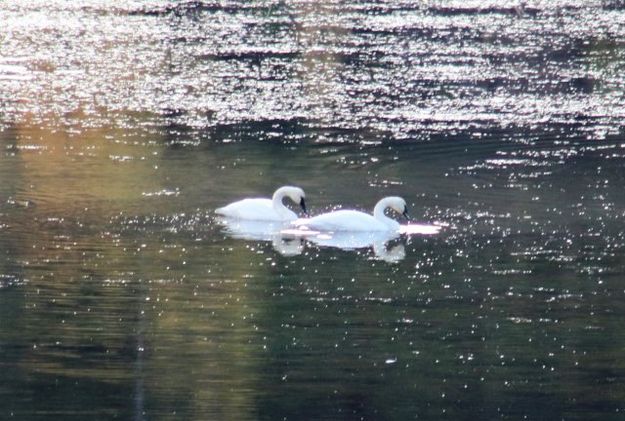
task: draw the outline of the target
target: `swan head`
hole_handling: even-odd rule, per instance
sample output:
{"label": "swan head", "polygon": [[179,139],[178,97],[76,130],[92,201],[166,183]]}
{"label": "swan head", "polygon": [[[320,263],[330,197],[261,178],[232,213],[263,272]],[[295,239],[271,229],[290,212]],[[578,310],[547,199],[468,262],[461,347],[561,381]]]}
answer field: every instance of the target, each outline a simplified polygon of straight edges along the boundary
{"label": "swan head", "polygon": [[386,207],[393,209],[396,213],[403,215],[407,219],[409,219],[408,212],[408,208],[406,203],[404,199],[396,196],[386,197]]}
{"label": "swan head", "polygon": [[398,222],[392,219],[385,215],[385,211],[388,207],[393,210],[399,214],[403,215],[407,218],[407,206],[405,201],[403,198],[396,196],[390,196],[382,199],[378,202],[374,208],[373,216],[380,221],[387,225],[391,229],[399,229],[400,225]]}
{"label": "swan head", "polygon": [[292,186],[284,186],[275,191],[272,199],[281,201],[283,197],[287,197],[295,203],[300,205],[305,215],[308,216],[305,200],[305,194],[302,188]]}

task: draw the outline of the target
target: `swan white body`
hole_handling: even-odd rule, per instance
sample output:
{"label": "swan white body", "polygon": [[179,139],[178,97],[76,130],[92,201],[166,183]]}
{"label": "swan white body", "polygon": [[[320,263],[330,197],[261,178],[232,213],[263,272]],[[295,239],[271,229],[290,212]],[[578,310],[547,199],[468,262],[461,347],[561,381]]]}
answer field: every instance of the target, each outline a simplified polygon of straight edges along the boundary
{"label": "swan white body", "polygon": [[349,231],[365,232],[366,231],[387,231],[398,232],[401,224],[385,215],[385,209],[390,208],[401,214],[406,215],[406,204],[403,198],[392,196],[381,199],[374,208],[373,215],[354,210],[340,210],[322,214],[311,218],[297,220],[293,224],[299,227],[306,227],[313,230],[334,232]]}
{"label": "swan white body", "polygon": [[271,199],[265,198],[247,198],[216,209],[216,213],[230,218],[263,221],[293,221],[298,218],[297,214],[286,207],[283,203],[283,199],[287,197],[301,206],[306,213],[305,200],[305,194],[301,188],[290,186],[283,186],[276,190]]}

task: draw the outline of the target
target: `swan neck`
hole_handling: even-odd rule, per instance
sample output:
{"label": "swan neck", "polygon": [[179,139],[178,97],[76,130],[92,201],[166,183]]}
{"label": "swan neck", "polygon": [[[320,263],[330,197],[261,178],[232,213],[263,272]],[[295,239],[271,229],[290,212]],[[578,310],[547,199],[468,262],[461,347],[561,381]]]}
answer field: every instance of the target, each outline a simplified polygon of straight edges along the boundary
{"label": "swan neck", "polygon": [[396,228],[399,224],[394,220],[385,215],[384,211],[388,206],[387,200],[383,199],[378,202],[374,208],[373,215],[376,219],[383,223],[391,228]]}
{"label": "swan neck", "polygon": [[290,216],[290,210],[284,205],[283,200],[287,193],[287,189],[283,187],[275,191],[272,197],[272,205],[275,211],[280,215],[284,217]]}

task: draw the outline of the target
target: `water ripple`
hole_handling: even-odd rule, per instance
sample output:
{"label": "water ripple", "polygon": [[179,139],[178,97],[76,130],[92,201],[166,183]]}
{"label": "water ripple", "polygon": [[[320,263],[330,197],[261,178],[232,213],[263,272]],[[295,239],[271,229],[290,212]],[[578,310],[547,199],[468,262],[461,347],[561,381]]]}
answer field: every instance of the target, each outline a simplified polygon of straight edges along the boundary
{"label": "water ripple", "polygon": [[[15,5],[4,9],[5,31],[10,31],[0,62],[0,85],[8,94],[5,108],[15,122],[27,115],[43,122],[70,121],[76,111],[91,118],[96,127],[103,111],[123,125],[136,114],[152,113],[156,121],[169,122],[197,133],[223,125],[301,120],[299,133],[277,127],[277,136],[295,141],[321,131],[367,129],[374,135],[406,140],[424,140],[437,135],[493,133],[513,129],[561,130],[562,138],[584,135],[598,140],[619,133],[625,113],[622,103],[624,50],[622,25],[613,24],[622,20],[623,9],[598,1],[583,3],[564,0],[547,3],[534,2],[503,6],[495,2],[427,2],[416,6],[405,2],[345,3],[224,3],[156,1],[138,5],[134,2],[119,2],[112,14],[104,2],[89,2],[72,5],[60,2]],[[27,34],[37,31],[37,43]],[[141,51],[140,55],[129,56],[129,51]]]}

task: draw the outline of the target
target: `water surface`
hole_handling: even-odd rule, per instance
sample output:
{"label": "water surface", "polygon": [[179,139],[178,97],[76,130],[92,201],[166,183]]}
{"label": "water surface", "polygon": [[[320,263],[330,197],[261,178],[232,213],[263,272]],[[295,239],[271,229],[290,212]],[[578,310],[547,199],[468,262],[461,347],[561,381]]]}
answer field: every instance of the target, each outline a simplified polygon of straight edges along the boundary
{"label": "water surface", "polygon": [[[0,414],[3,419],[341,419],[621,419],[625,392],[624,335],[625,214],[624,69],[625,15],[620,2],[318,2],[116,2],[94,1],[7,3],[0,5],[0,307]],[[308,241],[234,236],[214,219],[213,209],[241,197],[266,195],[285,183],[304,187],[312,214],[342,205],[369,211],[385,195],[403,195],[416,222],[443,224],[439,235],[400,237],[379,248],[342,249]]]}

